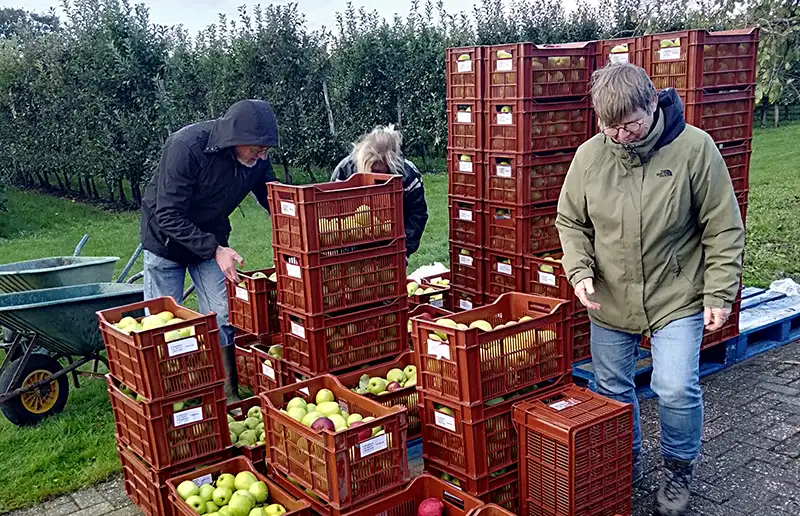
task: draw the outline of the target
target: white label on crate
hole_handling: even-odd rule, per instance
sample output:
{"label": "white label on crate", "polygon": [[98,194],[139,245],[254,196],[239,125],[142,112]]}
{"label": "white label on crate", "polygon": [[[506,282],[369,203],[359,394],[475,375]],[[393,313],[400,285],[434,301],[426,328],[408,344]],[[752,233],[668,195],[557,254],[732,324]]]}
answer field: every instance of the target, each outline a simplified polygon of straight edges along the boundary
{"label": "white label on crate", "polygon": [[245,289],[240,287],[236,287],[235,296],[237,298],[246,302],[250,301],[249,300],[249,298],[248,291]]}
{"label": "white label on crate", "polygon": [[472,112],[460,111],[457,114],[457,123],[461,123],[468,124],[472,123]]}
{"label": "white label on crate", "polygon": [[281,201],[281,214],[289,216],[296,217],[296,205],[293,203],[285,201]]}
{"label": "white label on crate", "polygon": [[497,61],[496,62],[496,71],[500,71],[502,72],[509,71],[513,71],[513,59],[502,59]]}
{"label": "white label on crate", "polygon": [[193,480],[193,483],[199,487],[201,487],[204,485],[210,484],[213,482],[213,478],[211,474],[208,474],[201,477],[197,478]]}
{"label": "white label on crate", "polygon": [[473,215],[472,211],[468,210],[464,210],[462,209],[460,210],[459,211],[459,219],[463,221],[467,221],[472,222],[473,220]]}
{"label": "white label on crate", "polygon": [[511,265],[503,263],[497,263],[497,271],[502,274],[508,275],[512,275],[513,273],[513,269]]}
{"label": "white label on crate", "polygon": [[268,364],[266,362],[262,364],[262,373],[269,378],[274,381],[276,380],[276,377],[274,369]]}
{"label": "white label on crate", "polygon": [[438,299],[436,300],[431,300],[429,304],[432,306],[439,308],[443,308],[444,302],[444,300],[442,299]]}
{"label": "white label on crate", "polygon": [[459,255],[459,264],[466,266],[471,267],[473,266],[474,260],[472,256]]}
{"label": "white label on crate", "polygon": [[461,299],[459,305],[462,310],[471,310],[473,309],[473,305],[470,301],[463,299]]}
{"label": "white label on crate", "polygon": [[466,61],[459,61],[457,67],[459,73],[461,73],[472,72],[473,68],[472,67],[472,62],[473,61],[470,60]]}
{"label": "white label on crate", "polygon": [[496,170],[496,176],[503,178],[512,178],[512,167],[509,165],[497,165]]}
{"label": "white label on crate", "polygon": [[453,417],[438,411],[435,411],[435,425],[446,429],[452,432],[456,432],[456,427],[455,418]]}
{"label": "white label on crate", "polygon": [[462,172],[469,173],[473,173],[474,169],[473,164],[472,162],[463,161],[459,161],[459,171]]}
{"label": "white label on crate", "polygon": [[572,398],[558,402],[548,405],[552,408],[557,411],[561,411],[573,406],[577,405],[581,402]]}
{"label": "white label on crate", "polygon": [[513,125],[513,113],[498,113],[497,116],[497,124],[500,125]]}
{"label": "white label on crate", "polygon": [[199,407],[193,409],[187,410],[173,414],[173,419],[174,427],[178,428],[186,425],[199,422],[203,420],[203,407]]}
{"label": "white label on crate", "polygon": [[613,53],[609,55],[609,59],[611,63],[629,63],[629,54],[627,53]]}
{"label": "white label on crate", "polygon": [[552,274],[539,271],[538,276],[539,274],[539,282],[546,285],[555,287],[557,285],[556,276]]}
{"label": "white label on crate", "polygon": [[451,360],[450,349],[449,345],[450,344],[430,339],[427,341],[428,347],[428,355],[436,357],[439,360],[444,359]]}
{"label": "white label on crate", "polygon": [[363,442],[359,444],[361,456],[363,458],[384,450],[388,449],[388,436],[384,434]]}
{"label": "white label on crate", "polygon": [[167,343],[169,357],[173,357],[196,351],[199,349],[198,342],[195,336]]}
{"label": "white label on crate", "polygon": [[671,48],[666,48],[660,49],[659,53],[660,57],[660,60],[664,61],[679,60],[681,57],[681,51],[680,47],[673,47]]}
{"label": "white label on crate", "polygon": [[306,338],[305,328],[303,326],[292,321],[290,324],[291,324],[291,333],[296,336],[302,339]]}
{"label": "white label on crate", "polygon": [[296,265],[287,263],[286,265],[287,275],[294,278],[298,279],[302,279],[301,267]]}

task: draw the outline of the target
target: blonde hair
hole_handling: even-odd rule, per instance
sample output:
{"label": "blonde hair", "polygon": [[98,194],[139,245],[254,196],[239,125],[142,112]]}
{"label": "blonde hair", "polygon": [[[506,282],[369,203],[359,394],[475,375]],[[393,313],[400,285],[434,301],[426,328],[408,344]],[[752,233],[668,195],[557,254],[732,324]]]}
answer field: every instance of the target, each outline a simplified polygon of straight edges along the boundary
{"label": "blonde hair", "polygon": [[372,166],[377,162],[382,162],[386,165],[390,172],[399,175],[403,175],[405,160],[402,151],[402,134],[391,124],[387,126],[378,126],[369,133],[361,137],[354,147],[352,152],[358,173],[372,173]]}
{"label": "blonde hair", "polygon": [[645,70],[638,66],[627,63],[614,63],[606,66],[594,72],[591,79],[591,96],[594,109],[601,123],[606,126],[617,124],[638,109],[649,110],[657,94],[655,86]]}

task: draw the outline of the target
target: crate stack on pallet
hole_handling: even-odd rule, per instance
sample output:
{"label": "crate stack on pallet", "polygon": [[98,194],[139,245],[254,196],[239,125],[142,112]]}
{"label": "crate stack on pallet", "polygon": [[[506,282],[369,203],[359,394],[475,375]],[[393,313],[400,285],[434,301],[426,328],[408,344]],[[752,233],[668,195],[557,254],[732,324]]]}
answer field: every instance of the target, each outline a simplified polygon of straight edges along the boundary
{"label": "crate stack on pallet", "polygon": [[503,294],[494,304],[433,319],[413,318],[412,323],[418,366],[418,390],[425,471],[488,503],[495,503],[519,515],[518,441],[512,419],[512,405],[542,394],[543,390],[571,382],[571,366],[567,333],[567,309],[564,301],[517,293]]}
{"label": "crate stack on pallet", "polygon": [[177,305],[171,298],[159,298],[98,313],[100,328],[108,355],[109,371],[107,377],[108,389],[116,425],[117,446],[122,466],[126,494],[147,516],[170,516],[174,513],[167,499],[167,479],[231,458],[231,445],[227,423],[226,400],[223,386],[224,376],[218,331],[215,315],[203,315]]}

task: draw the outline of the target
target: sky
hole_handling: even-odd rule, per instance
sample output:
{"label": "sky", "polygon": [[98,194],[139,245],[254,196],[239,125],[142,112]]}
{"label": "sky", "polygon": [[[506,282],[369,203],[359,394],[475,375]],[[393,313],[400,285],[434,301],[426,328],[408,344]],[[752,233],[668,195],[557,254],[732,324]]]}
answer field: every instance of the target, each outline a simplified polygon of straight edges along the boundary
{"label": "sky", "polygon": [[[151,21],[158,24],[167,25],[181,24],[193,34],[218,20],[218,13],[225,13],[229,18],[236,17],[238,6],[246,3],[250,8],[260,2],[249,0],[131,0],[131,3],[145,3],[150,7]],[[335,14],[344,10],[348,0],[294,0],[306,17],[308,27],[314,30],[324,26],[335,30]],[[410,8],[411,0],[353,0],[355,8],[362,6],[369,10],[376,10],[387,19],[391,19],[395,13],[405,15]],[[56,0],[5,0],[2,7],[16,7],[34,11],[47,11],[51,6],[60,8],[60,2]],[[453,13],[462,11],[471,12],[472,6],[480,0],[443,0],[447,11]],[[563,4],[567,10],[571,9],[577,0],[565,0]],[[291,3],[284,0],[260,1],[264,5],[271,3],[278,4]],[[424,5],[424,0],[419,1]]]}

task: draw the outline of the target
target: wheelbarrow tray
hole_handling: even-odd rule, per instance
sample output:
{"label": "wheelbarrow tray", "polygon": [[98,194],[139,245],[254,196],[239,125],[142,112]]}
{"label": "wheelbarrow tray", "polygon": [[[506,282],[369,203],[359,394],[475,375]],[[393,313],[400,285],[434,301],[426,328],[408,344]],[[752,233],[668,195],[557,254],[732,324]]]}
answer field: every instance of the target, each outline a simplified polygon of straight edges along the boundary
{"label": "wheelbarrow tray", "polygon": [[143,287],[139,285],[112,283],[92,283],[82,285],[36,290],[6,294],[0,294],[0,325],[22,333],[35,333],[37,345],[52,352],[74,356],[88,356],[103,348],[103,340],[98,327],[96,312],[119,306],[143,301]]}
{"label": "wheelbarrow tray", "polygon": [[119,259],[118,257],[97,257],[63,256],[45,258],[0,265],[0,293],[8,293],[94,283],[111,282],[115,266]]}

